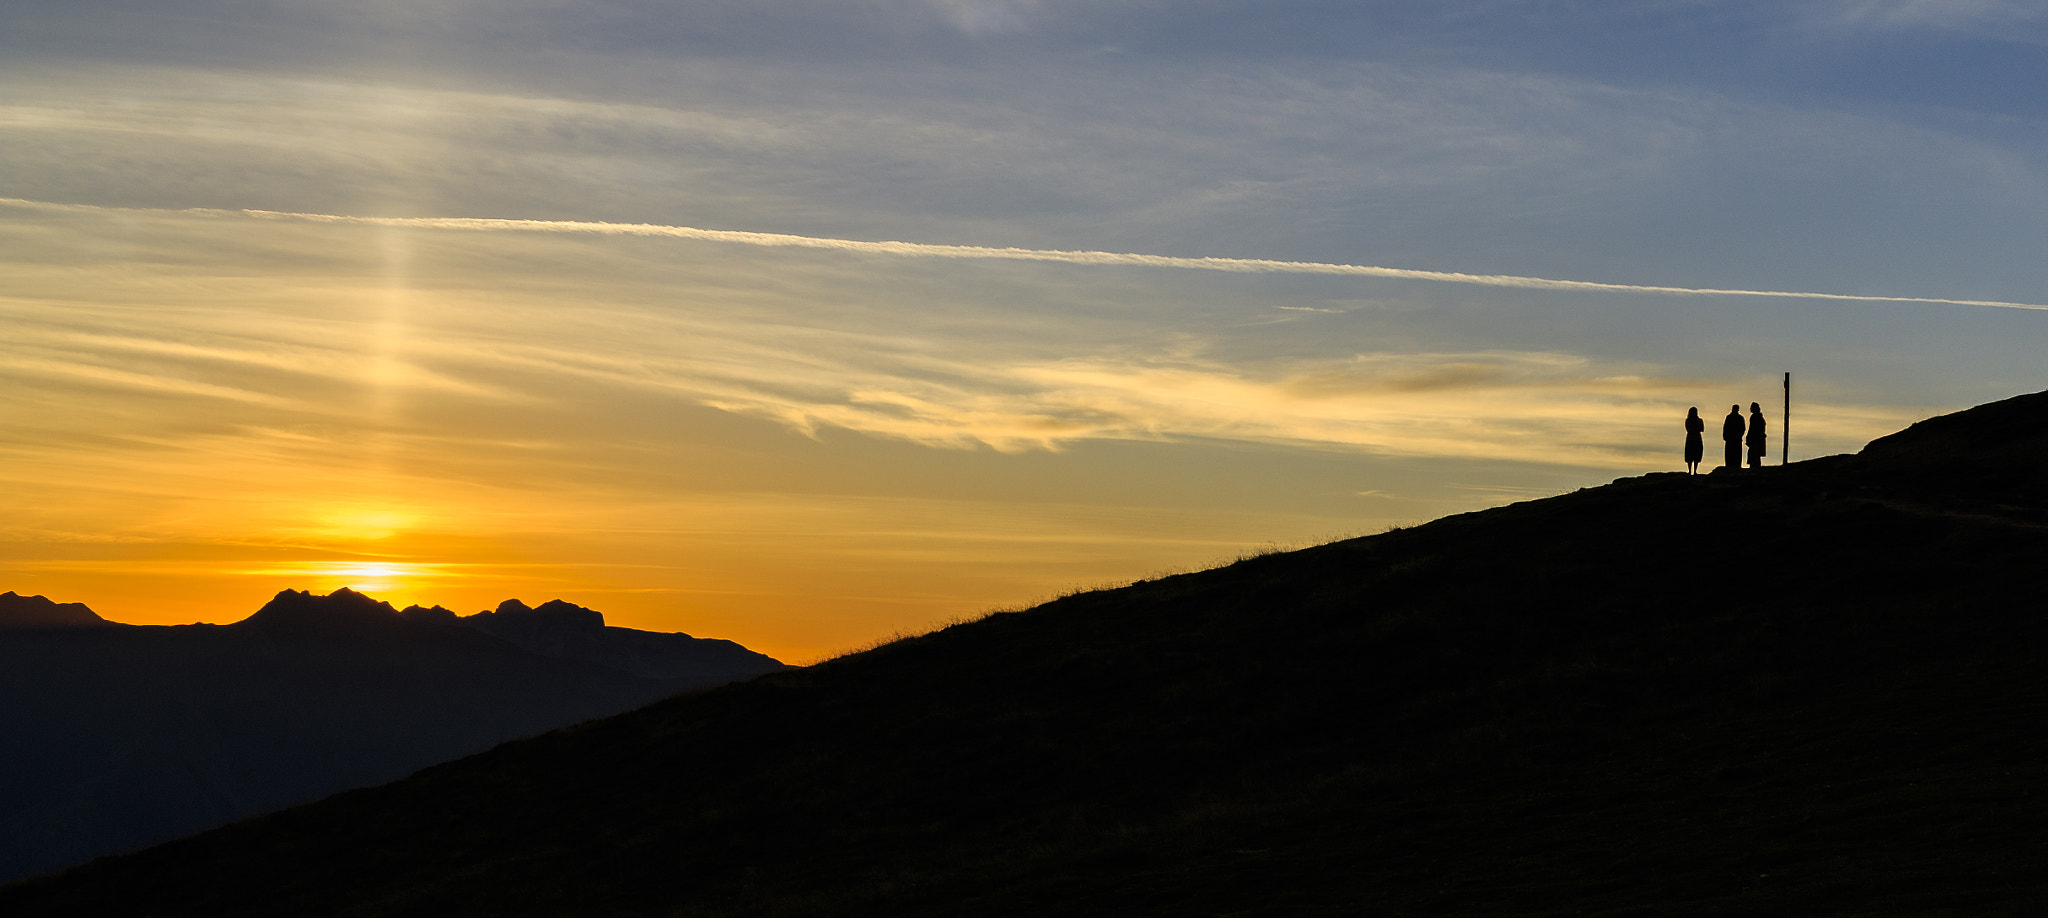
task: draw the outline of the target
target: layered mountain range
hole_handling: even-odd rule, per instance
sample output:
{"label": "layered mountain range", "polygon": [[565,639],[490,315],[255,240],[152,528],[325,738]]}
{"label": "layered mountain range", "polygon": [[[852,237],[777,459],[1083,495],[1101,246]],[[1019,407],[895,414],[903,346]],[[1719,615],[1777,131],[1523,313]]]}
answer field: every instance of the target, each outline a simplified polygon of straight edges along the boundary
{"label": "layered mountain range", "polygon": [[325,596],[286,590],[245,620],[225,625],[139,626],[107,622],[85,605],[0,593],[0,836],[0,877],[9,879],[58,868],[360,786],[388,781],[429,765],[486,749],[505,740],[627,710],[675,693],[783,669],[783,664],[730,642],[606,626],[601,613],[557,600],[532,608],[511,599],[492,611],[463,617],[439,608],[402,611],[345,588]]}

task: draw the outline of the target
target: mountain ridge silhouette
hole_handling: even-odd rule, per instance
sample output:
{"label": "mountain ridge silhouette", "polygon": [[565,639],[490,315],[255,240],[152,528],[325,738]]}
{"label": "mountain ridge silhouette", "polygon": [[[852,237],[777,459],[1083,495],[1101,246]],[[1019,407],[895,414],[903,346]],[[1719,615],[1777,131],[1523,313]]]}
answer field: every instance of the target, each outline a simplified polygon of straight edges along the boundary
{"label": "mountain ridge silhouette", "polygon": [[117,624],[101,617],[83,603],[57,603],[41,595],[23,596],[11,590],[0,594],[0,629],[103,627]]}
{"label": "mountain ridge silhouette", "polygon": [[[599,613],[583,609],[582,655],[551,653],[461,623],[445,625],[404,615],[386,603],[345,588],[326,595],[284,589],[249,617],[232,623],[155,626],[109,623],[82,604],[0,594],[0,820],[0,880],[51,870],[364,785],[375,784],[524,735],[624,711],[674,693],[784,668],[783,664],[729,642],[608,628]],[[567,603],[548,603],[550,619]]]}
{"label": "mountain ridge silhouette", "polygon": [[1374,535],[1059,599],[822,663],[685,695],[427,769],[408,778],[0,889],[0,911],[23,916],[127,910],[152,914],[831,915],[1257,914],[1262,915],[2024,915],[2048,908],[2045,720],[2048,631],[2037,574],[2048,567],[2048,503],[2039,499],[2038,455],[2015,455],[2048,434],[2048,392],[1919,424],[1858,454],[1712,476],[1658,473]]}

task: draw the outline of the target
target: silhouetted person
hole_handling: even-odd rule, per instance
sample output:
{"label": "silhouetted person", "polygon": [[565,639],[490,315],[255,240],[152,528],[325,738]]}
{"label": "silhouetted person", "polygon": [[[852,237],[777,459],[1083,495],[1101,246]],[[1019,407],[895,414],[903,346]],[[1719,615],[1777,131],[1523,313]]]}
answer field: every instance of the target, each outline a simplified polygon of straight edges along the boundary
{"label": "silhouetted person", "polygon": [[1761,468],[1766,451],[1768,441],[1765,418],[1758,403],[1752,402],[1746,438],[1748,449],[1748,465],[1752,468]]}
{"label": "silhouetted person", "polygon": [[1743,439],[1745,428],[1745,424],[1739,405],[1731,405],[1731,411],[1724,421],[1723,430],[1724,450],[1724,467],[1732,471],[1741,469]]}
{"label": "silhouetted person", "polygon": [[1688,474],[1697,474],[1698,465],[1702,461],[1704,448],[1703,443],[1704,420],[1699,417],[1697,407],[1691,407],[1684,423],[1686,438],[1684,446],[1684,456],[1688,469]]}

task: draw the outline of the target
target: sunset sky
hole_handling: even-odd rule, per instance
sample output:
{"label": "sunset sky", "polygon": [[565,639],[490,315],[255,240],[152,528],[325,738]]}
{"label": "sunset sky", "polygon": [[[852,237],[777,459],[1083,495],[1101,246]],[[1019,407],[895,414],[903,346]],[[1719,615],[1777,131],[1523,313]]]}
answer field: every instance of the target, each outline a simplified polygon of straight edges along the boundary
{"label": "sunset sky", "polygon": [[410,0],[406,2],[9,0],[0,24],[0,588],[82,603],[127,623],[235,621],[279,590],[353,587],[383,599],[477,612],[507,598],[572,600],[624,626],[724,637],[796,662],[991,609],[1682,466],[1682,417],[1696,405],[1714,429],[1730,403],[1778,405],[1780,374],[1794,373],[1793,458],[1839,453],[1926,416],[2048,386],[2048,7],[2018,0],[1189,2],[1093,0]]}

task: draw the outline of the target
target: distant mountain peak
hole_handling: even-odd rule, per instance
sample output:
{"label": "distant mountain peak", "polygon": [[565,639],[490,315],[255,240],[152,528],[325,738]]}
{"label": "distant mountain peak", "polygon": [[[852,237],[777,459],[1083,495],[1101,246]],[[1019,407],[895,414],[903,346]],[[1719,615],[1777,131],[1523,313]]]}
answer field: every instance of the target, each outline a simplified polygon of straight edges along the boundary
{"label": "distant mountain peak", "polygon": [[698,638],[679,632],[649,632],[607,625],[602,613],[561,599],[548,600],[535,607],[510,598],[491,610],[453,619],[445,610],[407,609],[406,617],[457,625],[489,635],[542,656],[583,661],[653,679],[670,679],[710,672],[730,673],[737,678],[785,668],[780,662],[729,641]]}
{"label": "distant mountain peak", "polygon": [[458,625],[461,619],[455,612],[438,605],[431,607],[423,607],[415,604],[407,607],[399,613],[402,618],[411,621],[442,625]]}
{"label": "distant mountain peak", "polygon": [[559,599],[550,600],[532,608],[516,598],[503,601],[493,610],[464,618],[474,624],[491,623],[533,625],[555,628],[573,628],[583,630],[599,630],[605,628],[605,620],[600,612]]}
{"label": "distant mountain peak", "polygon": [[561,599],[551,599],[533,607],[515,598],[502,601],[495,609],[462,616],[441,606],[394,609],[392,605],[345,587],[324,596],[301,590],[283,590],[255,614],[228,628],[299,642],[323,643],[332,641],[386,643],[441,629],[461,629],[485,635],[542,657],[576,660],[650,679],[712,681],[741,678],[787,668],[778,661],[727,640],[695,638],[685,633],[648,632],[608,626],[602,613]]}
{"label": "distant mountain peak", "polygon": [[587,626],[604,627],[605,623],[602,613],[555,598],[534,609],[536,613],[565,620],[581,622]]}
{"label": "distant mountain peak", "polygon": [[396,610],[387,603],[345,587],[340,587],[328,594],[320,595],[305,591],[286,589],[279,592],[256,614],[261,615],[274,610],[311,610],[367,612],[374,610],[387,614],[395,614]]}
{"label": "distant mountain peak", "polygon": [[0,629],[103,627],[118,624],[103,619],[83,603],[57,603],[41,595],[25,596],[9,591],[0,594]]}
{"label": "distant mountain peak", "polygon": [[254,614],[233,626],[267,630],[307,631],[356,630],[367,628],[386,628],[401,624],[405,621],[390,604],[344,587],[325,595],[289,589],[282,590]]}

